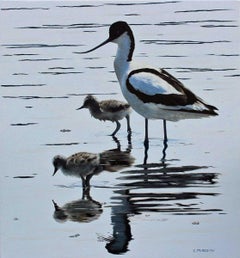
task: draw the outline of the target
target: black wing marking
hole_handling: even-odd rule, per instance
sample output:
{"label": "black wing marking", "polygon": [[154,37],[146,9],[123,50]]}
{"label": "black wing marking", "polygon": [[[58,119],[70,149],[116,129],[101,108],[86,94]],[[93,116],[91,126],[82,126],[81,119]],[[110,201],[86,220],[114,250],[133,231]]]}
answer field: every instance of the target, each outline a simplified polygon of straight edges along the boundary
{"label": "black wing marking", "polygon": [[[191,105],[195,103],[199,103],[203,104],[206,108],[205,112],[212,114],[218,114],[213,111],[218,109],[213,106],[206,104],[202,99],[198,97],[184,86],[181,82],[165,70],[163,69],[157,70],[150,68],[144,68],[138,69],[133,71],[129,73],[127,80],[127,87],[130,92],[134,94],[145,103],[153,103],[160,104],[173,107],[174,106],[182,106],[182,110],[184,111],[184,106]],[[147,73],[151,73],[157,76],[161,79],[168,83],[172,88],[176,90],[180,94],[169,93],[171,94],[158,94],[150,95],[143,92],[135,87],[130,83],[130,79],[132,75],[137,74],[142,72]],[[189,109],[185,111],[191,112]],[[200,109],[199,112],[203,112]]]}

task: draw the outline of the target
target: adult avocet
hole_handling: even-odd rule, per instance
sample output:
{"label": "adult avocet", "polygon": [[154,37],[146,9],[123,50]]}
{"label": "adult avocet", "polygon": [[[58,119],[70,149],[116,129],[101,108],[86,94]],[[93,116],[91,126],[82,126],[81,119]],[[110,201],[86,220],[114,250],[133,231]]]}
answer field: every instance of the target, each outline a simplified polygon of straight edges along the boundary
{"label": "adult avocet", "polygon": [[77,110],[85,108],[88,108],[92,116],[97,119],[105,121],[106,120],[113,121],[111,122],[116,122],[116,128],[112,134],[110,135],[115,136],[116,132],[117,133],[121,126],[119,120],[121,120],[125,117],[127,121],[127,129],[128,133],[131,133],[130,123],[130,119],[129,117],[131,110],[131,108],[129,104],[124,102],[112,99],[108,100],[99,101],[94,97],[92,95],[88,95],[84,100],[84,101],[83,105],[79,108]]}
{"label": "adult avocet", "polygon": [[217,108],[211,105],[206,104],[202,99],[198,97],[188,89],[177,79],[163,69],[154,68],[148,65],[142,66],[132,61],[135,44],[133,33],[131,29],[127,23],[123,21],[119,21],[114,23],[110,26],[108,39],[99,45],[90,50],[76,53],[88,53],[110,42],[118,44],[117,54],[114,61],[115,72],[119,81],[123,95],[134,110],[145,118],[145,146],[148,145],[148,119],[162,119],[164,127],[164,142],[167,143],[166,120],[171,121],[178,121],[182,119],[188,119],[219,115],[216,112]]}

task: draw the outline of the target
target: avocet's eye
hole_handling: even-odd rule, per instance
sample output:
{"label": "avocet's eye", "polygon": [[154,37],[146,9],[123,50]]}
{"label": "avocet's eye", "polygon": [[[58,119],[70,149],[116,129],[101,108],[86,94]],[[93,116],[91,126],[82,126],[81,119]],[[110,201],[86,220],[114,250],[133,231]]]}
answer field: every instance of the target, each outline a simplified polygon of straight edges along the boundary
{"label": "avocet's eye", "polygon": [[120,36],[122,33],[122,31],[120,30],[116,30],[115,34],[116,36]]}
{"label": "avocet's eye", "polygon": [[121,30],[118,29],[116,30],[111,31],[111,35],[113,38],[117,38],[118,37],[121,35]]}

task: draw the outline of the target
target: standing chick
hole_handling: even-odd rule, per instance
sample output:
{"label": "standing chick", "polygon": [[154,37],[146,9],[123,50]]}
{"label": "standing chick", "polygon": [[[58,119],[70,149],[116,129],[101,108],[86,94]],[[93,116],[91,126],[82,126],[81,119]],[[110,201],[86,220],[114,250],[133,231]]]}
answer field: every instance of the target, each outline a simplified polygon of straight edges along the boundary
{"label": "standing chick", "polygon": [[77,110],[85,108],[88,108],[92,116],[97,119],[105,121],[106,120],[113,121],[111,122],[116,122],[116,128],[112,134],[110,135],[115,136],[116,132],[117,133],[121,126],[121,125],[119,121],[126,117],[127,123],[127,130],[129,134],[131,132],[130,123],[130,119],[129,114],[130,116],[131,109],[130,105],[124,102],[116,100],[107,100],[99,101],[94,97],[92,95],[88,95],[84,100],[84,101],[83,105],[79,108]]}
{"label": "standing chick", "polygon": [[92,176],[100,173],[104,168],[100,163],[100,158],[99,154],[90,153],[86,152],[80,152],[70,156],[67,158],[60,155],[55,156],[53,159],[54,172],[53,177],[60,168],[64,175],[70,176],[74,176],[79,177],[82,179],[82,183],[83,189],[89,187],[89,183]]}

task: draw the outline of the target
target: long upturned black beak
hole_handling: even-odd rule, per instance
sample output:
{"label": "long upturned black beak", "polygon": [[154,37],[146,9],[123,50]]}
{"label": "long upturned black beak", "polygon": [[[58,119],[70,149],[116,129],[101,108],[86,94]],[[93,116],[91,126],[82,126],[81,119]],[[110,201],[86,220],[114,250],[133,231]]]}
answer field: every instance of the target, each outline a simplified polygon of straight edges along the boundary
{"label": "long upturned black beak", "polygon": [[110,42],[111,42],[111,39],[109,38],[97,46],[87,51],[81,52],[75,52],[73,53],[79,54],[83,54],[91,52],[105,45]]}

